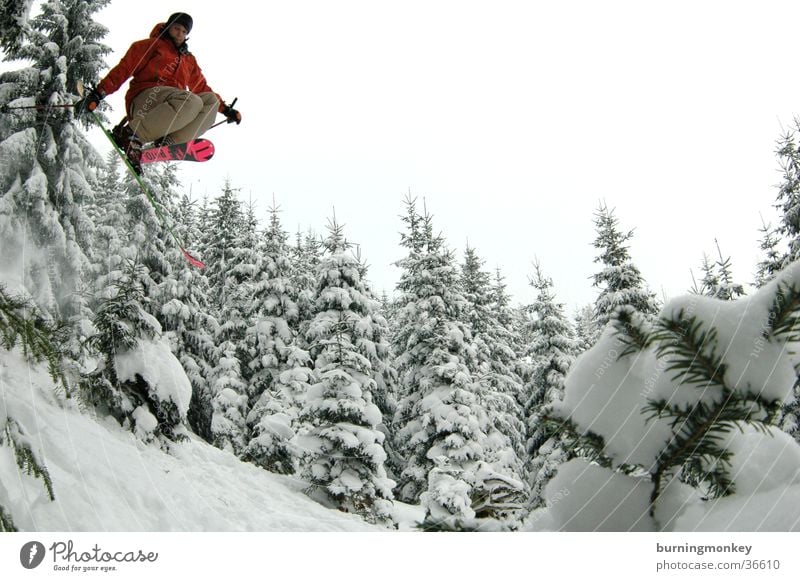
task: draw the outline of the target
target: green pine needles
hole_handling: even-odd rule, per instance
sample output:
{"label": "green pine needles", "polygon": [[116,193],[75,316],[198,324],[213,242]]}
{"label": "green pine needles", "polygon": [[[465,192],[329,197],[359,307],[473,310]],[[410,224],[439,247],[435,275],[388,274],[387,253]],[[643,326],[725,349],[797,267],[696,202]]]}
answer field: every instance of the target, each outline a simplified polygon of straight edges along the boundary
{"label": "green pine needles", "polygon": [[800,291],[797,286],[783,283],[778,288],[769,312],[768,321],[769,325],[764,328],[762,335],[764,339],[779,338],[787,342],[795,342],[800,341]]}
{"label": "green pine needles", "polygon": [[18,468],[27,474],[41,479],[47,492],[48,497],[51,501],[55,500],[52,480],[47,469],[37,457],[29,439],[24,433],[22,427],[14,420],[9,418],[6,424],[4,436],[0,440],[0,444],[8,442],[14,451]]}
{"label": "green pine needles", "polygon": [[[25,358],[32,363],[46,362],[53,381],[64,386],[66,396],[70,398],[70,392],[66,378],[62,370],[64,331],[64,327],[47,322],[39,311],[26,299],[8,294],[4,285],[0,285],[0,346],[9,351],[20,345]],[[48,496],[51,501],[55,499],[52,480],[43,462],[37,458],[32,445],[20,424],[11,417],[2,417],[0,421],[0,445],[8,445],[13,451],[19,470],[42,480]],[[12,532],[17,530],[9,513],[0,505],[0,532]]]}
{"label": "green pine needles", "polygon": [[[0,418],[0,424],[5,423],[4,427],[0,432],[0,446],[7,444],[13,451],[18,468],[26,473],[42,480],[49,499],[54,502],[55,498],[52,480],[48,471],[41,460],[37,457],[29,438],[25,435],[21,426],[13,418]],[[0,532],[16,532],[17,530],[10,514],[0,504]]]}
{"label": "green pine needles", "polygon": [[[776,424],[781,412],[782,402],[762,394],[763,385],[732,386],[727,375],[730,369],[723,354],[729,346],[721,344],[718,328],[687,309],[680,309],[651,323],[631,310],[622,308],[615,313],[613,324],[622,345],[619,360],[651,348],[656,357],[658,364],[675,387],[675,391],[667,397],[648,398],[642,409],[646,422],[665,421],[671,430],[671,438],[657,456],[652,466],[617,466],[617,470],[629,474],[646,474],[652,483],[650,514],[654,516],[657,502],[669,482],[676,476],[684,483],[697,488],[708,500],[735,493],[735,482],[731,470],[732,453],[726,448],[730,433],[749,425],[766,433],[768,426]],[[800,286],[787,282],[777,285],[767,318],[759,336],[754,337],[755,345],[765,342],[778,345],[800,341]],[[584,431],[570,420],[547,417],[552,432],[566,433],[571,455],[585,457],[607,467],[611,465],[601,436]]]}
{"label": "green pine needles", "polygon": [[9,294],[4,285],[0,284],[0,346],[9,351],[19,345],[26,359],[32,363],[46,362],[50,374],[54,382],[63,386],[67,398],[71,397],[71,391],[62,367],[62,362],[64,358],[63,345],[66,339],[66,328],[62,325],[48,322],[40,311],[27,299]]}
{"label": "green pine needles", "polygon": [[[32,306],[30,302],[24,298],[8,294],[4,285],[0,285],[0,346],[9,351],[20,345],[24,357],[31,363],[46,362],[50,375],[55,383],[63,386],[67,398],[71,397],[69,385],[62,369],[64,333],[64,327],[47,322],[39,310]],[[13,451],[19,469],[30,475],[42,479],[49,500],[55,500],[52,481],[44,463],[37,458],[32,446],[19,423],[10,417],[0,418],[0,445],[8,445]],[[12,532],[17,530],[10,514],[0,505],[0,531]]]}
{"label": "green pine needles", "polygon": [[[776,421],[781,408],[781,402],[768,400],[757,393],[736,391],[725,383],[727,366],[719,352],[717,330],[704,328],[704,323],[680,310],[674,319],[660,319],[650,339],[656,343],[657,356],[671,361],[665,369],[683,389],[714,390],[715,397],[711,402],[701,399],[691,404],[677,405],[663,398],[650,402],[644,409],[648,419],[668,419],[674,435],[670,443],[660,456],[653,477],[654,484],[651,509],[662,490],[664,477],[682,468],[682,480],[705,490],[710,499],[734,493],[734,487],[729,472],[731,454],[723,446],[727,434],[744,422],[762,430]],[[778,335],[784,340],[798,332],[793,328],[800,313],[800,294],[797,288],[782,285],[777,292],[769,318],[779,326],[764,330],[764,338],[769,340]]]}

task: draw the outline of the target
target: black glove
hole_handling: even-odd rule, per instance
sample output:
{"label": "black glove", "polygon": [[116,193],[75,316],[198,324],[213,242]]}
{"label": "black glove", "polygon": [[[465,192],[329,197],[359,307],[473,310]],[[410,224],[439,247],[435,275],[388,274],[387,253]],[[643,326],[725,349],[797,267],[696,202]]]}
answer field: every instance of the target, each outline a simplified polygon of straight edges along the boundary
{"label": "black glove", "polygon": [[80,113],[88,112],[92,112],[96,110],[100,102],[104,99],[105,95],[96,89],[92,89],[84,98],[80,106]]}
{"label": "black glove", "polygon": [[233,103],[230,105],[225,105],[225,106],[222,112],[227,119],[227,123],[233,123],[240,124],[242,119],[241,113],[232,107]]}

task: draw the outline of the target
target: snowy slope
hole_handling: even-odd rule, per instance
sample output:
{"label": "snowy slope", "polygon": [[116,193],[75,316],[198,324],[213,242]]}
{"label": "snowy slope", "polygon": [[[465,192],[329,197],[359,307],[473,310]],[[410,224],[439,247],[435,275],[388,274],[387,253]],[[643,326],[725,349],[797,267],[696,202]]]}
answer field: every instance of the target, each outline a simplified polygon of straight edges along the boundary
{"label": "snowy slope", "polygon": [[111,419],[94,419],[69,402],[64,406],[54,394],[52,382],[44,369],[30,367],[19,354],[0,350],[0,413],[5,406],[9,415],[21,424],[40,452],[53,481],[56,501],[49,500],[41,481],[19,471],[8,446],[0,446],[0,503],[8,509],[18,529],[44,531],[378,531],[387,529],[369,525],[357,517],[325,508],[306,497],[299,480],[269,473],[196,439],[178,446],[172,455],[142,443]]}

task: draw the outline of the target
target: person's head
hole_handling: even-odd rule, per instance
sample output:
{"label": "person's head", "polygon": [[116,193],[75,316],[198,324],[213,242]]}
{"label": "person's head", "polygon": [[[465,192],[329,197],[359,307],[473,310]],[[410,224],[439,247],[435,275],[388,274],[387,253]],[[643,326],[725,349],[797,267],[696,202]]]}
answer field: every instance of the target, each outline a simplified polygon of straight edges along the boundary
{"label": "person's head", "polygon": [[187,36],[191,30],[193,25],[193,20],[191,16],[185,13],[179,12],[171,15],[167,20],[165,27],[167,34],[178,47],[185,42]]}

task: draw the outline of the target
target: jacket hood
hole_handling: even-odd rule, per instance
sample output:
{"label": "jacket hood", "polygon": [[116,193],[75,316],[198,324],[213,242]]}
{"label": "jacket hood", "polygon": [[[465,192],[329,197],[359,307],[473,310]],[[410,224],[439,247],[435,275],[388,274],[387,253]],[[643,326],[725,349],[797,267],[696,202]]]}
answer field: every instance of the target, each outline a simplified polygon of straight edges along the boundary
{"label": "jacket hood", "polygon": [[150,38],[155,38],[160,36],[164,30],[166,23],[162,22],[155,25],[150,34]]}

